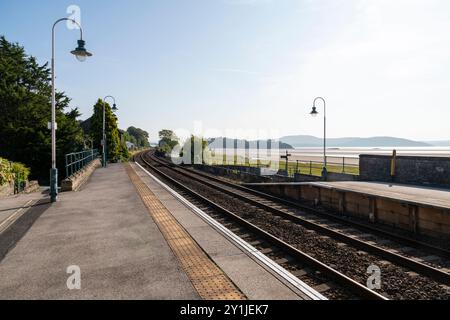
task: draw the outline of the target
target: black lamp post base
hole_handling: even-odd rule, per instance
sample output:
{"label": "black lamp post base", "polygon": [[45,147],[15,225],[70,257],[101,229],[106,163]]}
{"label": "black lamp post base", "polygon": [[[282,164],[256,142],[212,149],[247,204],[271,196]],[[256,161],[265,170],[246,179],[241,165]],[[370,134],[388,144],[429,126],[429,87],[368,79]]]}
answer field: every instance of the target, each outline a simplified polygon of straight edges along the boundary
{"label": "black lamp post base", "polygon": [[51,202],[53,203],[57,201],[58,193],[58,169],[51,169],[50,176],[50,192]]}
{"label": "black lamp post base", "polygon": [[328,177],[328,172],[326,167],[324,167],[322,171],[322,177],[323,181],[327,181]]}

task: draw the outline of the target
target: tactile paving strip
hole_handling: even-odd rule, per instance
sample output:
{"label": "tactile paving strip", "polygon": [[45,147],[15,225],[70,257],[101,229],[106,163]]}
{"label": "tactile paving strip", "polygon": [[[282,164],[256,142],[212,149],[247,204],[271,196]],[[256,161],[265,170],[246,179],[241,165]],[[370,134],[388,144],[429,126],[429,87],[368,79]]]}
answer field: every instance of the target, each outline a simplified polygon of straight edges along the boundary
{"label": "tactile paving strip", "polygon": [[245,296],[210,258],[206,254],[179,223],[135,172],[131,166],[127,163],[126,170],[131,180],[135,186],[149,212],[161,231],[172,250],[180,262],[194,287],[197,291],[202,299],[207,300],[246,300]]}

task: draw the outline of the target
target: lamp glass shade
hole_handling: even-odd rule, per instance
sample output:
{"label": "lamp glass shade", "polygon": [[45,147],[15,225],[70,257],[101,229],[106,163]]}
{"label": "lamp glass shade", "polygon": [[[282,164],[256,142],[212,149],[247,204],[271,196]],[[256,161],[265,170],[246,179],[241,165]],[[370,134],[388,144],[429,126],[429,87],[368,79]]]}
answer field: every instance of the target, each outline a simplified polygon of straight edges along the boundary
{"label": "lamp glass shade", "polygon": [[86,58],[88,57],[81,55],[77,55],[75,54],[76,59],[80,62],[82,62],[86,61]]}
{"label": "lamp glass shade", "polygon": [[76,57],[78,61],[83,62],[85,61],[87,57],[91,57],[93,55],[85,49],[85,41],[83,40],[78,40],[78,47],[74,50],[70,52]]}
{"label": "lamp glass shade", "polygon": [[316,108],[317,107],[313,107],[311,114],[310,112],[311,116],[315,117],[319,115],[319,113]]}
{"label": "lamp glass shade", "polygon": [[112,110],[114,112],[118,111],[117,105],[115,104],[114,103]]}

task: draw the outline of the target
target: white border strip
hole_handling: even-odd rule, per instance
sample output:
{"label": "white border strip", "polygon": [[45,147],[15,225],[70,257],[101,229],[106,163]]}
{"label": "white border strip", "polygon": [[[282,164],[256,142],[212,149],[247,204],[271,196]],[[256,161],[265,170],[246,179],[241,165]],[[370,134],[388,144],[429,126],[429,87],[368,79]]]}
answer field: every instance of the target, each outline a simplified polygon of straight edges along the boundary
{"label": "white border strip", "polygon": [[280,277],[288,282],[297,289],[313,300],[328,300],[328,299],[296,277],[291,273],[260,252],[255,248],[232,232],[216,221],[203,211],[191,203],[182,196],[142,167],[139,163],[135,162],[135,164],[141,168],[144,172],[186,206],[190,209],[211,226],[223,235],[249,255],[254,257],[254,258],[274,272]]}

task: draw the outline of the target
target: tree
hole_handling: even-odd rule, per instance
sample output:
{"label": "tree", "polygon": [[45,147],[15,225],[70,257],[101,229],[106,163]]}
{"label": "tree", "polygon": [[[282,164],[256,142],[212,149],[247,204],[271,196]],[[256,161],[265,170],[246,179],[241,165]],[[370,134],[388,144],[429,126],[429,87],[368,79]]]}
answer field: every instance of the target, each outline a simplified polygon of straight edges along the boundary
{"label": "tree", "polygon": [[178,145],[179,141],[178,137],[175,135],[173,131],[165,129],[159,132],[159,136],[160,140],[158,146],[158,153],[166,155],[169,155],[172,151],[174,147]]}
{"label": "tree", "polygon": [[119,129],[118,132],[119,132],[120,142],[120,155],[122,160],[127,160],[130,158],[130,154],[126,143],[128,141],[127,139],[127,135],[128,135],[126,131]]}
{"label": "tree", "polygon": [[[32,178],[37,179],[42,183],[48,183],[51,160],[51,133],[47,126],[51,119],[51,93],[50,70],[47,63],[39,66],[35,58],[26,54],[24,48],[16,44],[8,42],[5,37],[1,36],[0,41],[0,156],[15,162],[20,162],[31,168]],[[66,112],[71,100],[62,92],[56,92],[56,117],[58,125],[57,138],[57,166],[60,170],[59,179],[64,178],[65,154],[81,150],[83,145],[83,133],[77,120],[79,113],[77,109]]]}
{"label": "tree", "polygon": [[121,143],[117,123],[117,118],[114,114],[109,104],[100,99],[99,99],[93,108],[93,115],[90,120],[90,135],[94,142],[94,147],[102,151],[102,143],[101,145],[103,130],[103,107],[105,107],[105,130],[107,143],[106,147],[106,151],[108,156],[109,161],[115,161],[121,154]]}
{"label": "tree", "polygon": [[123,131],[123,136],[125,140],[126,141],[132,143],[137,147],[138,147],[138,144],[136,138],[128,133],[127,131]]}
{"label": "tree", "polygon": [[139,128],[131,127],[127,128],[127,132],[129,136],[133,137],[132,141],[128,140],[128,141],[133,143],[139,148],[148,148],[150,147],[149,138],[149,133]]}

